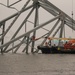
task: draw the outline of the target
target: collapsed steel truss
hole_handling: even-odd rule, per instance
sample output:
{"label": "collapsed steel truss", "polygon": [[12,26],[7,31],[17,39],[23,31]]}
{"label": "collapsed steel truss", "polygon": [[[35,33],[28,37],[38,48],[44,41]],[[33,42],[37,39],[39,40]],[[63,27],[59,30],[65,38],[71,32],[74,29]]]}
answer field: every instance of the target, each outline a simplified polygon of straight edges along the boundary
{"label": "collapsed steel truss", "polygon": [[[29,44],[32,43],[31,50],[32,54],[34,52],[35,42],[35,40],[31,39],[31,38],[35,38],[36,36],[36,34],[37,30],[56,20],[58,21],[53,26],[53,28],[49,31],[48,32],[48,33],[42,36],[44,36],[49,37],[52,33],[55,28],[56,28],[60,21],[61,23],[59,27],[58,27],[53,35],[53,37],[56,35],[59,30],[60,30],[60,34],[59,38],[62,38],[63,30],[65,25],[66,25],[73,29],[74,31],[75,29],[75,20],[74,20],[62,11],[47,0],[33,0],[33,1],[32,5],[28,6],[27,6],[31,0],[28,0],[20,11],[8,17],[1,21],[0,22],[0,26],[2,29],[2,33],[0,33],[0,41],[1,45],[0,47],[1,53],[6,53],[13,50],[14,48],[15,50],[13,51],[15,54],[24,42],[26,44],[22,52],[25,52],[25,50],[27,54],[28,52]],[[27,16],[26,16],[24,20],[20,26],[14,34],[10,40],[10,42],[9,40],[6,44],[4,41],[6,35],[12,27],[21,14],[26,11],[29,10],[30,8],[31,10]],[[35,20],[33,24],[34,24],[34,28],[29,31],[24,33],[25,34],[20,35],[17,37],[16,37],[19,32],[24,25],[27,21],[30,16],[35,9]],[[44,23],[39,25],[38,20],[39,20],[38,15],[38,9],[40,9],[40,7],[41,7],[54,16],[54,18],[50,19],[50,20]],[[6,30],[5,31],[6,22],[10,20],[11,19],[13,18],[14,18],[14,19],[11,24],[10,24]],[[9,48],[9,46],[18,40],[21,39],[22,37],[22,39],[19,44],[12,46],[14,47]],[[40,45],[42,45],[46,42],[47,38],[44,38],[44,39]],[[31,33],[33,33],[33,36],[31,37],[30,36]],[[36,52],[38,51],[37,49]]]}

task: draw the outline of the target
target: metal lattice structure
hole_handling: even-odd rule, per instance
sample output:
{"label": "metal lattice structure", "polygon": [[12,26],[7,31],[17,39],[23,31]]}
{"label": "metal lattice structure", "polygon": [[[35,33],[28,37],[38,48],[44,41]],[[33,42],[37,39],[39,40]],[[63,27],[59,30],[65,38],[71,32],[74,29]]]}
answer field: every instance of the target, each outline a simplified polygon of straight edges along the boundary
{"label": "metal lattice structure", "polygon": [[[12,51],[14,48],[14,51],[12,52],[16,53],[20,47],[21,47],[24,42],[25,44],[25,45],[22,52],[25,52],[25,50],[27,54],[28,52],[29,44],[31,44],[31,52],[33,53],[35,48],[35,44],[36,40],[35,39],[37,34],[36,34],[38,29],[39,29],[47,25],[48,24],[52,23],[52,22],[56,21],[57,22],[53,25],[52,29],[49,30],[48,33],[41,36],[40,37],[40,38],[44,36],[47,37],[51,36],[52,32],[54,31],[57,26],[59,27],[56,29],[57,30],[53,33],[52,37],[56,37],[55,36],[58,32],[60,29],[60,34],[59,38],[62,38],[64,27],[66,25],[72,29],[75,30],[75,20],[74,20],[69,16],[66,14],[61,10],[47,0],[28,0],[22,8],[21,10],[14,14],[6,18],[1,21],[0,22],[0,28],[2,28],[2,32],[0,34],[0,41],[1,45],[0,47],[1,53],[6,53]],[[8,33],[19,17],[22,13],[28,11],[26,10],[30,10],[29,12],[19,27],[11,38],[8,42],[4,42],[5,37]],[[34,10],[35,10],[35,17],[33,25],[34,25],[34,28],[26,32],[25,30],[25,33],[18,36],[17,35],[24,25],[25,27],[26,25],[26,24],[28,21],[28,19]],[[39,23],[39,18],[38,14],[40,13],[38,13],[40,8],[42,8],[46,11],[52,15],[53,15],[53,18],[44,23],[40,24]],[[13,20],[10,24],[6,30],[5,31],[6,23],[7,22],[11,19],[13,18]],[[10,45],[15,43],[17,41],[20,40],[20,42],[12,47],[10,47]],[[42,41],[40,45],[42,46],[42,45],[46,42],[47,38],[43,38],[45,39]],[[30,1],[34,2],[30,5],[28,5]],[[39,51],[37,49],[36,48],[35,52]],[[9,6],[11,6],[15,4],[15,3],[11,5]],[[58,26],[58,25],[60,21],[60,25]],[[26,31],[26,26],[25,29]]]}

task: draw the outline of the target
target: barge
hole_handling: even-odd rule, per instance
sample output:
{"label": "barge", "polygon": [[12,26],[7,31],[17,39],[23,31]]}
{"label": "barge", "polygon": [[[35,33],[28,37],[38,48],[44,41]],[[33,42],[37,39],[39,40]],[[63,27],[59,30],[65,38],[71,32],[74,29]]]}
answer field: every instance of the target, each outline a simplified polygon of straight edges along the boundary
{"label": "barge", "polygon": [[47,46],[38,46],[37,49],[38,47],[39,51],[40,49],[43,54],[57,54],[58,53],[63,54],[61,53],[70,54],[75,54],[75,40],[71,40],[69,41],[64,44],[62,45],[64,46],[50,46],[50,47],[46,45]]}
{"label": "barge", "polygon": [[45,54],[63,54],[61,53],[66,54],[75,54],[75,49],[64,49],[64,47],[57,47],[59,46],[55,47],[49,47],[51,48],[44,46],[38,46],[38,49],[41,50],[42,53]]}

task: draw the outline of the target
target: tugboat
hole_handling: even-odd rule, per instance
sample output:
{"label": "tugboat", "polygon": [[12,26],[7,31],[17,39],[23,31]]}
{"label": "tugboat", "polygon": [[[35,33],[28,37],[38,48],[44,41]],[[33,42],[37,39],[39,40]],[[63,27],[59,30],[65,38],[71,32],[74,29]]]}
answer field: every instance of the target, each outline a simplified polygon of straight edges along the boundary
{"label": "tugboat", "polygon": [[66,41],[61,47],[60,43],[57,47],[54,43],[54,46],[48,46],[48,43],[46,41],[45,46],[38,46],[37,48],[42,51],[43,54],[51,54],[60,53],[71,54],[75,54],[75,39],[70,39],[66,38],[70,41]]}

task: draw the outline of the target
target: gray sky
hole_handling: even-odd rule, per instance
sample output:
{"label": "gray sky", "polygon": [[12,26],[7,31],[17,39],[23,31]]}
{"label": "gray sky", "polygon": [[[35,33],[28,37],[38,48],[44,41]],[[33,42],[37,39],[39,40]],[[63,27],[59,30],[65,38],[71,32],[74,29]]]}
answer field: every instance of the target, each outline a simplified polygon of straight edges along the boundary
{"label": "gray sky", "polygon": [[[72,17],[71,13],[72,14],[72,0],[66,0],[64,1],[64,0],[47,0],[49,1],[55,5],[67,14]],[[12,15],[13,13],[18,12],[15,10],[14,9],[6,8],[6,7],[4,7],[4,6],[0,5],[0,22],[3,19],[9,16],[9,15]],[[49,19],[49,16],[50,14],[46,14],[46,13],[45,14],[43,9],[40,9],[40,15],[41,15],[41,18],[40,21],[44,21],[46,20]],[[27,0],[22,0],[21,2],[15,5],[14,7],[16,7],[16,9],[20,10]],[[0,3],[3,3],[3,4],[7,5],[7,3],[6,4],[7,0],[0,0]],[[75,0],[73,0],[73,11],[75,13]],[[71,32],[71,35],[68,35],[68,37],[71,36],[75,37],[74,35],[74,32],[72,32],[72,30],[70,29]],[[14,3],[15,1],[18,1],[18,0],[9,0],[10,1],[10,4]],[[15,28],[17,28],[17,27],[13,27],[10,33],[11,34],[11,32],[14,33],[14,31],[13,30],[15,30]],[[31,17],[30,17],[30,20],[32,19],[33,22],[34,19],[33,19],[34,11]],[[24,15],[22,15],[21,20],[23,19]],[[69,30],[69,28],[67,28],[67,34]],[[75,14],[74,14],[74,19],[75,19]],[[20,22],[17,23],[15,24],[19,24]],[[32,0],[31,0],[31,3],[30,4],[32,3]],[[25,15],[27,15],[28,12]],[[43,20],[41,20],[42,18]],[[42,34],[43,32],[41,32]],[[42,15],[43,14],[43,15]],[[20,21],[20,20],[19,20]],[[8,23],[9,24],[9,23]],[[73,34],[72,34],[73,33]]]}
{"label": "gray sky", "polygon": [[[72,13],[72,1],[73,1],[73,10],[75,14],[75,9],[74,8],[75,8],[75,0],[66,0],[64,1],[64,0],[47,0],[49,1],[55,5],[66,13],[71,16],[71,13]],[[1,17],[0,18],[0,20],[3,19],[3,17],[7,15],[8,17],[9,13],[8,13],[8,10],[11,13],[11,12],[13,13],[14,12],[14,10],[12,10],[0,5],[0,14],[3,14],[3,15],[0,15]],[[22,6],[27,0],[23,0],[23,1],[21,1],[21,2],[15,5],[15,7],[19,10],[19,9],[21,9]],[[7,2],[7,0],[0,0],[0,3],[6,4],[5,5],[8,4],[6,3]],[[10,1],[10,5],[12,3],[19,0],[9,0]],[[7,13],[5,13],[5,10]],[[75,18],[75,15],[74,15],[74,18]],[[5,15],[3,16],[3,15]],[[32,0],[31,1],[32,1]]]}

